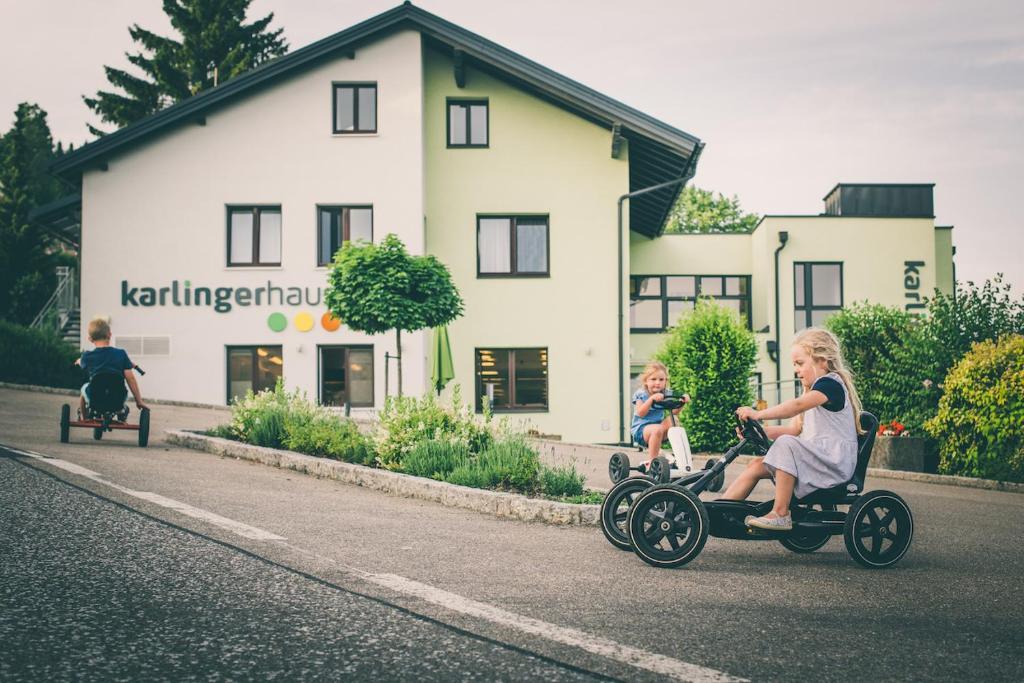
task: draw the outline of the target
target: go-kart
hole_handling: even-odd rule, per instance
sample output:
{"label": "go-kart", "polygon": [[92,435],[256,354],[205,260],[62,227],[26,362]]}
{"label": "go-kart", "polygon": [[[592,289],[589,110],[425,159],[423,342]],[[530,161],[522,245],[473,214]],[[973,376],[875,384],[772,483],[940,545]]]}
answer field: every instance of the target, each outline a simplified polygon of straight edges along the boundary
{"label": "go-kart", "polygon": [[[642,466],[631,467],[629,458],[624,452],[617,452],[610,457],[608,467],[609,477],[614,485],[630,477],[630,472],[635,471],[645,475],[655,482],[666,483],[674,479],[685,479],[689,482],[695,481],[697,477],[686,479],[695,473],[692,452],[685,429],[677,424],[675,415],[672,411],[682,407],[689,401],[689,397],[666,391],[663,400],[652,403],[652,408],[665,411],[671,416],[672,426],[668,429],[667,436],[672,452],[671,458],[661,455],[653,459],[648,469]],[[720,490],[724,482],[724,474],[711,483],[707,490],[716,492]],[[704,466],[705,471],[715,465],[716,459],[709,459]],[[639,449],[643,453],[644,447],[638,444]]]}
{"label": "go-kart", "polygon": [[[148,444],[150,417],[148,408],[144,408],[140,411],[138,424],[127,423],[129,408],[125,401],[127,397],[127,389],[123,374],[111,373],[99,373],[89,381],[89,401],[86,414],[82,415],[76,420],[71,420],[71,406],[67,404],[62,405],[60,423],[60,441],[68,444],[70,436],[70,427],[92,428],[94,440],[101,440],[104,433],[116,430],[138,431],[138,445],[145,448]],[[141,368],[134,366],[134,370],[141,375],[145,374]]]}
{"label": "go-kart", "polygon": [[[757,454],[766,454],[771,444],[760,422],[750,419],[741,424],[743,436],[738,443],[728,450],[717,464],[692,483],[678,482],[647,487],[633,497],[624,525],[632,548],[644,562],[659,567],[678,567],[695,559],[703,549],[709,535],[724,538],[748,540],[776,540],[792,552],[809,553],[818,550],[834,535],[843,535],[847,551],[856,562],[867,568],[885,568],[896,564],[908,551],[913,535],[913,518],[909,505],[894,492],[879,490],[862,493],[865,475],[878,424],[877,418],[868,413],[861,413],[861,425],[866,433],[858,438],[858,462],[853,476],[848,482],[814,492],[791,503],[793,529],[785,531],[769,531],[747,527],[744,519],[749,515],[762,516],[772,509],[774,502],[716,500],[704,502],[697,497],[749,444]],[[838,510],[842,506],[849,506],[847,511]]]}

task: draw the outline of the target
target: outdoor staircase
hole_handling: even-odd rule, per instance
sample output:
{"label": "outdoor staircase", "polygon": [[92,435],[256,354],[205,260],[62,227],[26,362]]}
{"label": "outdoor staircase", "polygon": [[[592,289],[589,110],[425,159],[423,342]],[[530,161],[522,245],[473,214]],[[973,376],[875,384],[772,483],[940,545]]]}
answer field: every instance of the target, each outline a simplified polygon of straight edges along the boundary
{"label": "outdoor staircase", "polygon": [[49,329],[77,349],[80,347],[81,337],[80,301],[78,295],[78,284],[74,268],[61,266],[56,269],[57,285],[54,292],[29,327],[40,329]]}
{"label": "outdoor staircase", "polygon": [[78,348],[81,340],[81,327],[80,310],[76,308],[67,312],[66,316],[61,325],[60,336],[71,345]]}

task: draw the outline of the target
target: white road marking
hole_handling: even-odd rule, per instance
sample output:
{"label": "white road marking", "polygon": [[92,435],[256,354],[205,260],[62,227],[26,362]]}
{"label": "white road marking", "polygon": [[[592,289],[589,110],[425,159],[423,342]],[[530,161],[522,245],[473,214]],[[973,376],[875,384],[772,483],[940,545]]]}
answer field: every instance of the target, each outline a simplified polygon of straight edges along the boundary
{"label": "white road marking", "polygon": [[[556,625],[512,612],[397,575],[369,573],[286,543],[287,548],[331,564],[366,581],[404,595],[414,597],[460,613],[528,634],[577,648],[595,655],[677,680],[698,683],[739,683],[747,680],[713,669],[625,645],[575,629]],[[150,492],[135,491],[106,480],[99,473],[55,457],[5,446],[8,450],[44,461],[49,465],[97,482],[126,494],[210,523],[243,537],[257,540],[286,541],[283,537]]]}
{"label": "white road marking", "polygon": [[89,479],[114,489],[126,495],[144,500],[206,522],[248,539],[266,541],[284,541],[284,537],[272,533],[160,495],[152,492],[136,491],[104,479],[103,475],[78,465],[57,458],[19,449],[3,446],[9,450],[44,462],[48,465]]}

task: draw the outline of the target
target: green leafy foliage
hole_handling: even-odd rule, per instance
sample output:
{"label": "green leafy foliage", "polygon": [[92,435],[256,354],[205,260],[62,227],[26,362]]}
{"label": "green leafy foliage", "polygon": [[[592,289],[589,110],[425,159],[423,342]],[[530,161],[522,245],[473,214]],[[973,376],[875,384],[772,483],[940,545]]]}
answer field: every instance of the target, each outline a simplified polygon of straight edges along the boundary
{"label": "green leafy foliage", "polygon": [[937,415],[925,423],[925,428],[940,444],[940,471],[944,473],[1020,482],[1024,481],[1024,335],[1009,335],[999,340],[979,342],[954,366],[947,376]]}
{"label": "green leafy foliage", "polygon": [[471,454],[467,444],[445,440],[435,441],[431,440],[418,443],[404,458],[402,462],[402,471],[411,475],[443,480],[455,469],[464,465],[470,460]]}
{"label": "green leafy foliage", "polygon": [[825,326],[840,339],[844,359],[853,376],[864,409],[883,419],[903,418],[903,412],[899,396],[892,395],[883,380],[887,372],[898,366],[897,358],[904,342],[916,333],[916,319],[906,312],[895,308],[864,302],[854,304],[838,312],[827,320]]}
{"label": "green leafy foliage", "polygon": [[79,354],[75,348],[51,333],[36,329],[32,329],[0,320],[0,374],[0,381],[22,384],[70,388],[78,388],[86,381],[81,373],[71,366]]}
{"label": "green leafy foliage", "polygon": [[461,392],[456,388],[453,392],[450,406],[441,405],[430,392],[421,398],[409,397],[388,397],[380,413],[377,432],[378,456],[383,467],[396,470],[403,470],[403,460],[418,444],[429,441],[447,441],[465,446],[471,453],[478,453],[489,447],[493,439],[487,415],[483,420],[476,418],[470,406],[461,402]]}
{"label": "green leafy foliage", "polygon": [[[129,29],[132,40],[142,47],[139,52],[126,54],[129,61],[143,73],[141,77],[120,69],[104,67],[108,81],[123,92],[99,91],[94,98],[84,97],[85,103],[106,122],[122,127],[243,73],[287,51],[287,44],[282,36],[283,30],[267,31],[273,12],[249,24],[243,23],[252,0],[163,0],[163,10],[181,39],[164,37],[133,24]],[[103,132],[89,126],[92,133],[102,136]]]}
{"label": "green leafy foliage", "polygon": [[757,350],[754,336],[734,312],[714,304],[713,300],[701,299],[692,313],[683,316],[675,327],[670,330],[664,344],[655,357],[669,369],[669,386],[676,392],[689,393],[693,401],[679,416],[694,450],[724,450],[733,438],[733,413],[738,406],[752,402],[753,395],[749,380],[756,358]]}
{"label": "green leafy foliage", "polygon": [[319,410],[311,414],[303,412],[289,413],[285,419],[285,434],[283,440],[283,446],[288,449],[315,456],[335,459],[357,464],[373,465],[375,461],[375,453],[372,442],[360,432],[356,424],[323,410]]}
{"label": "green leafy foliage", "polygon": [[447,479],[450,483],[479,488],[485,488],[511,490],[527,493],[537,489],[540,466],[538,453],[522,437],[511,437],[496,442],[465,464],[454,469]]}
{"label": "green leafy foliage", "polygon": [[755,228],[759,220],[758,214],[743,213],[737,195],[731,198],[692,186],[686,186],[680,194],[670,214],[666,233],[749,233]]}
{"label": "green leafy foliage", "polygon": [[61,189],[57,180],[48,174],[47,167],[56,154],[47,120],[47,113],[36,105],[24,103],[18,105],[13,126],[0,139],[0,318],[24,324],[31,323],[53,291],[55,284],[54,268],[59,262],[59,250],[50,237],[35,223],[29,220],[30,210],[60,197]]}
{"label": "green leafy foliage", "polygon": [[[337,251],[329,269],[325,303],[331,312],[353,330],[374,334],[395,330],[399,349],[401,331],[413,331],[445,325],[462,315],[464,304],[446,267],[433,256],[410,256],[401,240],[393,234],[389,234],[379,243],[349,243]],[[399,394],[401,394],[401,357],[399,357]]]}
{"label": "green leafy foliage", "polygon": [[560,467],[549,467],[541,466],[540,473],[540,488],[544,495],[556,498],[578,497],[583,495],[584,491],[585,476],[577,471],[573,465]]}

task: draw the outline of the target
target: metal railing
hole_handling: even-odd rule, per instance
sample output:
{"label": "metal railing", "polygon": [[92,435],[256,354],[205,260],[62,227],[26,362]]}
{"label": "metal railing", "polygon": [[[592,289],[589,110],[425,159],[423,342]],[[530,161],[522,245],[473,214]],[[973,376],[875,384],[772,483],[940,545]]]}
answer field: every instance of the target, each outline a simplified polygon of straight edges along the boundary
{"label": "metal railing", "polygon": [[[758,409],[762,409],[767,406],[767,402],[772,394],[774,398],[774,406],[785,400],[802,395],[802,384],[798,378],[784,380],[759,383],[751,380],[757,402]],[[776,387],[770,393],[765,390],[766,387]]]}
{"label": "metal railing", "polygon": [[57,282],[54,292],[40,311],[33,320],[30,327],[35,328],[43,327],[47,324],[54,324],[57,331],[61,331],[68,319],[70,313],[78,308],[78,301],[77,280],[75,276],[75,269],[67,266],[57,266],[56,271]]}

